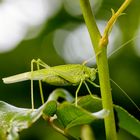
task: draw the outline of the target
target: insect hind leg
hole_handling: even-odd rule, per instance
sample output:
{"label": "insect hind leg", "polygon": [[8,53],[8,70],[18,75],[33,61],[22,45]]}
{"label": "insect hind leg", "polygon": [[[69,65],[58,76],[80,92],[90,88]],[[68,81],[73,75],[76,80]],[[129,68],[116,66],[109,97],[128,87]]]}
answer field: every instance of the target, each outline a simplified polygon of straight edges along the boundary
{"label": "insect hind leg", "polygon": [[[32,74],[33,76],[34,66],[34,62],[37,66],[37,70],[39,70],[41,65],[42,67],[46,68],[49,68],[49,66],[40,59],[35,60],[34,58],[31,62],[31,99],[32,111],[34,108],[34,101],[33,88],[33,80],[32,76],[33,78]],[[44,98],[43,93],[41,80],[39,80],[39,85],[40,93],[42,104],[44,104]]]}
{"label": "insect hind leg", "polygon": [[[35,60],[34,58],[32,61],[32,62],[37,64],[37,69],[40,65],[41,66],[44,68],[49,68],[51,66],[48,65],[40,59]],[[39,67],[39,69],[40,69],[40,68]]]}
{"label": "insect hind leg", "polygon": [[32,111],[34,108],[34,101],[33,88],[33,67],[34,69],[33,65],[35,60],[33,59],[31,62],[31,101]]}

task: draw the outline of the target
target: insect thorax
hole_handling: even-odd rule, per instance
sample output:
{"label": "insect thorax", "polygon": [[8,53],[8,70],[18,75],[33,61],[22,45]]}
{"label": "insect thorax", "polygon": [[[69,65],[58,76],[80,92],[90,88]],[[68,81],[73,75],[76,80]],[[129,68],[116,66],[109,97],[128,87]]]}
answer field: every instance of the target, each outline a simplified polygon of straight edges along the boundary
{"label": "insect thorax", "polygon": [[97,72],[95,68],[92,68],[86,67],[85,71],[85,75],[88,75],[88,77],[86,77],[92,81],[94,81],[96,78],[96,72]]}

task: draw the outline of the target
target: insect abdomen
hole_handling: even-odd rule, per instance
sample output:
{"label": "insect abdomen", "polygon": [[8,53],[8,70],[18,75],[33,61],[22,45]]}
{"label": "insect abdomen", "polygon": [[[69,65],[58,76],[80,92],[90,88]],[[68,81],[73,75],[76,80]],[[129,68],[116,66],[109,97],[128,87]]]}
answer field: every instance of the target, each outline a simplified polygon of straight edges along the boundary
{"label": "insect abdomen", "polygon": [[64,86],[73,85],[71,83],[60,77],[56,75],[51,75],[46,78],[42,79],[42,81],[47,83],[51,85],[60,86]]}
{"label": "insect abdomen", "polygon": [[13,83],[24,81],[29,80],[30,74],[30,72],[24,72],[26,73],[18,74],[13,76],[7,77],[2,79],[4,83],[8,84]]}

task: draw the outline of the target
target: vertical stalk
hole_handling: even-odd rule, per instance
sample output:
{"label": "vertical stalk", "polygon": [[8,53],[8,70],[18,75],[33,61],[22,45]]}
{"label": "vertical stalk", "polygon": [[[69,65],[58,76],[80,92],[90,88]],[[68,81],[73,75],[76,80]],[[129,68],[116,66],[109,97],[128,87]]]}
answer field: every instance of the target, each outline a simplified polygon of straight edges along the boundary
{"label": "vertical stalk", "polygon": [[120,15],[130,3],[133,0],[125,0],[125,1],[116,13],[112,10],[112,14],[113,14],[106,26],[105,29],[103,36],[101,38],[101,35],[96,24],[94,16],[93,16],[89,1],[90,0],[80,0],[80,4],[84,18],[86,24],[88,29],[93,46],[95,51],[97,64],[99,77],[101,94],[102,100],[102,104],[104,109],[106,109],[110,111],[109,115],[104,119],[105,125],[106,136],[106,140],[117,140],[117,138],[115,122],[113,108],[112,96],[111,92],[110,83],[109,72],[107,56],[107,48],[109,32],[110,32],[113,25],[117,19]]}
{"label": "vertical stalk", "polygon": [[117,140],[116,128],[115,124],[115,120],[113,108],[113,104],[111,90],[110,83],[108,63],[107,58],[107,53],[106,48],[105,46],[102,50],[102,53],[97,57],[97,61],[99,77],[101,90],[102,104],[104,109],[108,109],[110,112],[108,116],[104,119],[105,125],[106,136],[106,140]]}
{"label": "vertical stalk", "polygon": [[101,38],[101,35],[99,30],[95,21],[95,19],[92,13],[90,5],[89,0],[80,0],[80,4],[84,18],[86,24],[88,29],[88,31],[90,35],[91,40],[94,47],[95,53],[96,55],[98,51],[99,42]]}
{"label": "vertical stalk", "polygon": [[[111,92],[109,77],[108,62],[107,60],[106,47],[103,47],[100,54],[96,56],[97,61],[98,73],[99,75],[100,85],[102,100],[102,104],[104,109],[108,109],[110,111],[109,115],[104,119],[105,123],[106,139],[109,140],[117,140],[116,131],[114,115],[113,110],[113,106]],[[80,0],[81,8],[82,9],[84,18],[90,35],[94,49],[96,54],[98,53],[99,43],[101,36],[99,31],[92,13],[91,8],[89,2],[89,0]]]}

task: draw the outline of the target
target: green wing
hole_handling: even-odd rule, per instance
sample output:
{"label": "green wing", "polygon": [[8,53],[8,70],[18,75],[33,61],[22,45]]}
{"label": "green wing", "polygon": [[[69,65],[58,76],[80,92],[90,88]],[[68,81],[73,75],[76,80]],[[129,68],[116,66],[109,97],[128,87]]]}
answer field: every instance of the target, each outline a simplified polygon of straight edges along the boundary
{"label": "green wing", "polygon": [[52,71],[53,71],[60,77],[64,79],[72,84],[77,85],[75,84],[79,84],[82,78],[83,74],[83,70],[84,66],[79,64],[70,64],[68,65],[63,65],[52,67],[51,66]]}

